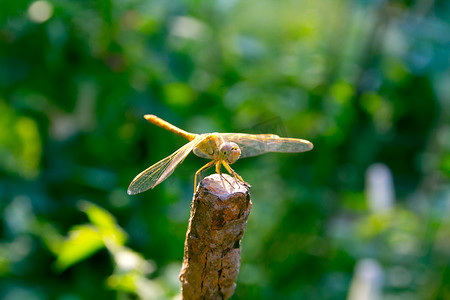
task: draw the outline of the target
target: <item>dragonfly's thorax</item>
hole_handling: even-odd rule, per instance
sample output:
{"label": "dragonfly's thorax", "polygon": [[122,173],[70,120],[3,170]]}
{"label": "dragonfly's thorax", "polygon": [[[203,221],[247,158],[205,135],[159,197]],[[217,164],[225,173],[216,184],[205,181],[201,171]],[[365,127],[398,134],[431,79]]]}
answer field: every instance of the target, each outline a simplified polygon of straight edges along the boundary
{"label": "dragonfly's thorax", "polygon": [[217,133],[211,133],[209,134],[205,134],[205,136],[204,137],[196,147],[199,150],[207,156],[212,159],[217,160],[219,159],[219,150],[221,146],[224,142],[223,138]]}
{"label": "dragonfly's thorax", "polygon": [[238,160],[240,156],[241,152],[240,148],[239,147],[236,143],[232,142],[225,142],[220,146],[219,153],[219,158],[230,164],[232,164]]}

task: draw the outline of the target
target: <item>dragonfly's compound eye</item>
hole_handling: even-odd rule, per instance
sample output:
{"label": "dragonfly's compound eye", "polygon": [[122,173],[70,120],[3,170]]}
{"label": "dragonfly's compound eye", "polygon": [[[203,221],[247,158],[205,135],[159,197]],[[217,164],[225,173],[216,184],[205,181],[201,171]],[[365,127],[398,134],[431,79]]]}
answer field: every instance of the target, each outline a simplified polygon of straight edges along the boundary
{"label": "dragonfly's compound eye", "polygon": [[238,145],[234,143],[231,143],[232,145],[230,153],[228,156],[228,162],[231,164],[235,162],[239,159],[241,152],[241,151]]}
{"label": "dragonfly's compound eye", "polygon": [[241,152],[237,144],[231,142],[227,142],[222,144],[219,151],[221,159],[225,161],[230,164],[234,163],[239,157]]}

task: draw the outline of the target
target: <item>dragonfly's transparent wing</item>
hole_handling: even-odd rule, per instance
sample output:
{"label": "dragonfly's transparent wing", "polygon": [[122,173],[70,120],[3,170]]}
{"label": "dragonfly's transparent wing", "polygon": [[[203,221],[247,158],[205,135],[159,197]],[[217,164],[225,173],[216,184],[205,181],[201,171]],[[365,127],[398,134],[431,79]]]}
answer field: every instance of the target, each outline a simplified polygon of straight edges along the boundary
{"label": "dragonfly's transparent wing", "polygon": [[[276,138],[274,137],[279,138],[279,136],[272,134],[258,134],[254,135],[246,134],[226,133],[220,133],[220,134],[224,139],[224,140],[229,142],[232,141],[234,142],[238,137],[239,136],[252,136],[260,138],[265,138],[269,137]],[[208,159],[212,158],[206,154],[199,149],[200,148],[195,147],[193,150],[194,154],[202,158]],[[227,137],[225,140],[225,136]],[[249,156],[253,156],[255,155],[251,155]],[[259,154],[254,154],[257,155]]]}
{"label": "dragonfly's transparent wing", "polygon": [[196,156],[207,159],[211,159],[210,157],[199,149],[198,148],[194,148],[193,151]]}
{"label": "dragonfly's transparent wing", "polygon": [[139,174],[134,178],[129,187],[127,193],[130,195],[138,194],[154,187],[163,181],[169,176],[170,176],[178,165],[183,162],[184,159],[201,140],[201,136],[199,136],[179,149],[171,155],[156,163]]}
{"label": "dragonfly's transparent wing", "polygon": [[311,150],[313,148],[313,144],[307,140],[291,138],[282,138],[273,134],[254,134],[232,133],[221,133],[221,135],[225,141],[237,143],[241,149],[241,158],[255,156],[270,152],[303,152]]}

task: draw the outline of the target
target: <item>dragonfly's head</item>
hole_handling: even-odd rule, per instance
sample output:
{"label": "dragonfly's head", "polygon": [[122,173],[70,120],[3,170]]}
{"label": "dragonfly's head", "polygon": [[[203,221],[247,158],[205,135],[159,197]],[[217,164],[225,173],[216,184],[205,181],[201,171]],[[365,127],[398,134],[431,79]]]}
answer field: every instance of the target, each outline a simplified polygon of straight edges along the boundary
{"label": "dragonfly's head", "polygon": [[225,142],[220,146],[219,153],[220,158],[230,164],[232,164],[238,160],[240,156],[241,152],[241,151],[239,147],[236,143],[230,142]]}

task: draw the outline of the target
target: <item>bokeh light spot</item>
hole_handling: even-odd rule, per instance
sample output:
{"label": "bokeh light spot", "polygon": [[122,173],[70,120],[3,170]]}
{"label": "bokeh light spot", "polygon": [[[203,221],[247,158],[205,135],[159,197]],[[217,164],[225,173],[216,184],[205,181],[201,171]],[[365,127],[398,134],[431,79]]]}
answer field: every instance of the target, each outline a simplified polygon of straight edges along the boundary
{"label": "bokeh light spot", "polygon": [[46,21],[52,17],[53,13],[53,6],[48,2],[43,0],[39,0],[32,3],[28,9],[28,15],[31,21],[35,22],[36,23],[42,23]]}

